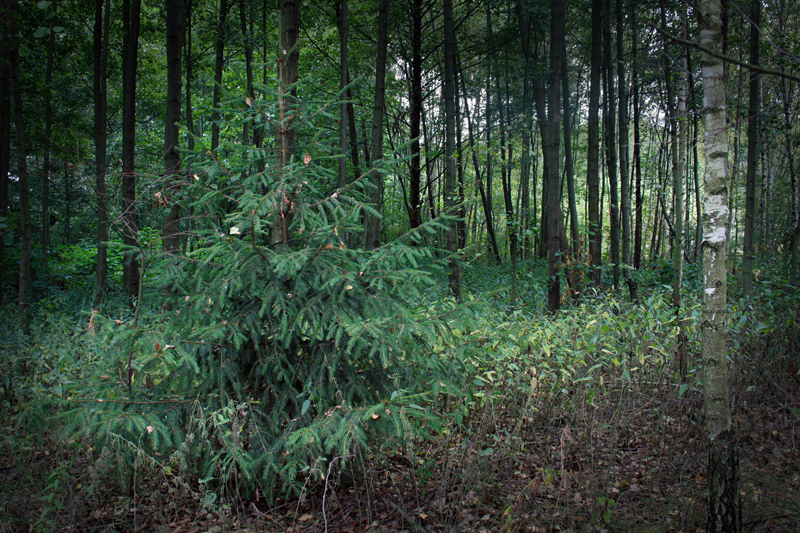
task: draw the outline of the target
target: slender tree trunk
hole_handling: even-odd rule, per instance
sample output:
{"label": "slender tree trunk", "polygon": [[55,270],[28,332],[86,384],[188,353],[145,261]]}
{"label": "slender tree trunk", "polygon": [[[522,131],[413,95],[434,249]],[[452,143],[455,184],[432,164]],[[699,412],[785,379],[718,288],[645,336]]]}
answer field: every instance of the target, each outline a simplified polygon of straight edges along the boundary
{"label": "slender tree trunk", "polygon": [[[458,202],[457,187],[456,146],[456,106],[455,59],[456,55],[452,0],[444,0],[444,59],[445,67],[444,90],[445,116],[445,155],[446,159],[445,184],[445,211],[450,216],[456,216],[456,206]],[[461,274],[458,262],[458,245],[457,224],[451,219],[447,224],[447,247],[450,257],[449,285],[451,294],[460,302],[461,296]]]}
{"label": "slender tree trunk", "polygon": [[187,148],[190,152],[194,149],[195,143],[194,135],[197,133],[195,128],[193,110],[192,97],[194,77],[193,40],[192,18],[193,14],[193,0],[184,0],[186,8],[185,13],[184,38],[184,46],[185,82],[185,110],[186,126],[189,133],[187,140]]}
{"label": "slender tree trunk", "polygon": [[[686,171],[686,156],[687,126],[686,103],[687,75],[687,61],[688,47],[682,46],[679,68],[680,82],[678,88],[678,145],[672,149],[677,149],[677,167],[673,177],[673,196],[674,200],[673,217],[675,231],[674,238],[673,258],[674,272],[672,287],[672,294],[673,304],[677,310],[681,305],[681,297],[680,293],[682,285],[684,238],[684,187]],[[681,4],[681,15],[682,31],[684,38],[688,37],[686,9],[686,4]]]}
{"label": "slender tree trunk", "polygon": [[22,99],[19,68],[20,59],[17,21],[18,5],[17,0],[11,0],[9,9],[12,20],[10,30],[11,48],[9,56],[9,78],[16,135],[17,169],[20,213],[21,242],[18,293],[18,318],[21,327],[27,328],[27,317],[30,283],[32,242],[31,244],[32,226],[30,204],[30,194],[27,161],[25,123],[23,118]]}
{"label": "slender tree trunk", "polygon": [[181,12],[182,0],[167,0],[166,7],[167,16],[166,31],[167,85],[167,100],[165,116],[164,168],[165,190],[161,197],[164,204],[169,210],[164,220],[162,246],[165,254],[176,254],[180,248],[180,205],[173,197],[178,192],[180,180],[179,127],[181,106],[182,68],[181,62],[183,29]]}
{"label": "slender tree trunk", "polygon": [[622,253],[623,277],[629,290],[631,301],[638,301],[638,289],[631,271],[631,201],[629,171],[629,137],[627,88],[625,78],[623,4],[621,0],[616,0],[617,44],[618,83],[619,101],[619,163],[621,187],[622,241]]}
{"label": "slender tree trunk", "polygon": [[[93,43],[94,67],[94,105],[95,168],[97,203],[97,242],[96,279],[94,299],[95,304],[100,304],[107,290],[108,264],[107,255],[108,227],[106,177],[107,123],[107,74],[110,16],[110,0],[95,0],[95,17]],[[65,181],[65,190],[69,191],[68,181]]]}
{"label": "slender tree trunk", "polygon": [[592,11],[590,79],[589,105],[588,109],[587,186],[589,250],[592,267],[592,282],[596,285],[601,285],[601,267],[602,242],[600,196],[599,165],[600,161],[599,144],[599,126],[600,92],[601,84],[600,79],[602,48],[602,18],[603,0],[592,0]]}
{"label": "slender tree trunk", "polygon": [[797,286],[798,278],[798,251],[800,247],[800,199],[798,199],[798,180],[796,174],[796,169],[793,157],[795,150],[793,140],[792,122],[790,106],[793,98],[791,85],[787,84],[786,79],[781,79],[781,87],[784,116],[785,137],[787,161],[790,178],[791,204],[791,211],[789,219],[789,227],[791,231],[790,246],[790,270],[789,281],[791,286]]}
{"label": "slender tree trunk", "polygon": [[297,102],[296,83],[298,79],[299,59],[299,40],[301,0],[279,0],[279,34],[278,67],[279,97],[280,114],[276,132],[276,145],[278,153],[279,184],[276,190],[274,217],[270,235],[270,244],[277,249],[288,249],[289,229],[293,215],[293,192],[288,182],[288,172],[295,150],[295,127],[293,123]]}
{"label": "slender tree trunk", "polygon": [[138,217],[136,199],[135,153],[136,109],[136,84],[138,60],[138,42],[141,4],[140,0],[123,0],[123,74],[122,161],[123,165],[122,180],[123,211],[122,215],[123,233],[123,242],[128,248],[124,264],[124,282],[128,296],[132,303],[139,297],[139,265],[138,254],[131,250],[139,248],[138,231]]}
{"label": "slender tree trunk", "polygon": [[[573,261],[579,261],[580,247],[580,241],[576,195],[575,190],[575,182],[572,149],[572,131],[571,120],[572,116],[570,96],[568,62],[566,51],[566,38],[563,44],[565,49],[561,51],[562,59],[562,86],[563,111],[564,169],[567,185],[568,207],[570,215],[570,229],[571,251],[573,255]],[[579,294],[581,290],[579,286],[572,288],[574,294]]]}
{"label": "slender tree trunk", "polygon": [[219,147],[220,129],[222,118],[219,108],[221,101],[222,82],[224,63],[225,32],[227,14],[229,9],[229,5],[228,0],[220,0],[220,5],[217,32],[217,39],[215,45],[215,58],[213,98],[211,151],[215,151]]}
{"label": "slender tree trunk", "polygon": [[490,249],[496,265],[500,265],[502,262],[492,222],[492,218],[491,207],[488,202],[487,194],[484,188],[482,174],[482,166],[479,161],[475,140],[474,130],[467,96],[464,93],[463,98],[464,102],[465,114],[467,121],[469,140],[475,177],[475,187],[481,198],[481,202],[487,227],[487,231],[490,241]]}
{"label": "slender tree trunk", "polygon": [[[370,180],[372,185],[371,198],[373,207],[379,214],[382,210],[383,178],[379,166],[382,166],[384,133],[383,126],[385,110],[385,91],[386,67],[388,48],[388,25],[390,4],[389,0],[380,0],[379,7],[377,49],[375,79],[375,91],[373,105],[370,166],[371,172]],[[367,225],[365,229],[365,244],[367,249],[375,249],[380,246],[381,220],[378,216],[368,214],[366,218]]]}
{"label": "slender tree trunk", "polygon": [[561,254],[563,245],[561,241],[562,225],[560,193],[560,167],[559,132],[561,125],[560,93],[561,69],[564,63],[561,55],[565,49],[565,4],[560,0],[551,0],[550,10],[551,16],[550,39],[550,62],[551,78],[548,90],[547,142],[543,142],[543,148],[547,154],[548,178],[549,234],[548,239],[548,272],[550,276],[548,294],[548,308],[550,312],[556,312],[560,306],[560,284]]}
{"label": "slender tree trunk", "polygon": [[604,40],[605,70],[605,85],[607,89],[605,100],[606,106],[604,114],[606,129],[605,133],[607,156],[607,169],[610,193],[610,204],[609,208],[610,222],[610,254],[613,265],[613,280],[614,291],[619,289],[621,274],[619,198],[617,171],[617,151],[615,138],[616,130],[615,118],[616,110],[616,100],[614,84],[614,56],[611,41],[611,0],[605,0]]}
{"label": "slender tree trunk", "polygon": [[422,221],[422,210],[421,183],[420,128],[422,117],[423,94],[422,89],[422,17],[423,11],[422,0],[412,0],[411,5],[411,68],[410,91],[410,125],[411,147],[409,198],[409,221],[412,228],[420,227]]}
{"label": "slender tree trunk", "polygon": [[[240,0],[239,4],[240,24],[245,55],[245,68],[247,88],[247,97],[254,99],[255,97],[253,62],[253,50],[254,24],[252,16],[252,2],[248,2],[244,0]],[[250,145],[251,141],[251,125],[247,121],[243,126],[243,137],[242,141],[244,145]],[[253,127],[253,144],[255,144],[257,135],[257,128]],[[247,8],[248,3],[250,4],[250,11]]]}
{"label": "slender tree trunk", "polygon": [[45,134],[43,154],[42,199],[42,239],[41,243],[42,261],[42,274],[47,276],[48,268],[48,258],[50,238],[50,177],[51,169],[52,125],[52,75],[54,59],[55,35],[53,28],[57,11],[57,1],[54,0],[51,6],[53,16],[50,20],[50,29],[48,42],[45,81],[45,97],[44,101],[45,115]]}
{"label": "slender tree trunk", "polygon": [[72,174],[69,170],[70,165],[66,164],[64,166],[64,201],[65,205],[64,224],[64,242],[69,244],[71,241],[71,208],[72,200],[70,182],[72,178]]}
{"label": "slender tree trunk", "polygon": [[633,268],[637,270],[641,267],[643,232],[643,203],[641,157],[641,136],[640,127],[641,119],[637,53],[638,47],[638,30],[636,18],[636,10],[632,9],[632,16],[633,41],[632,82],[633,106],[634,138],[634,145],[633,150],[635,182],[634,201],[634,233]]}
{"label": "slender tree trunk", "polygon": [[348,20],[347,16],[348,4],[348,0],[341,0],[341,5],[337,5],[339,24],[340,48],[340,97],[341,101],[339,105],[339,145],[340,155],[338,163],[338,187],[344,187],[347,182],[347,156],[348,146],[347,142],[348,122],[348,107],[346,97],[346,89],[348,82]]}
{"label": "slender tree trunk", "polygon": [[[7,39],[0,42],[0,219],[4,224],[0,225],[0,302],[4,305],[6,301],[4,260],[5,256],[5,226],[8,214],[8,195],[10,156],[11,104],[9,62],[10,56],[10,47]],[[0,29],[9,34],[9,19],[5,19]],[[8,4],[7,0],[2,4],[5,8]]]}
{"label": "slender tree trunk", "polygon": [[[703,261],[704,287],[701,325],[702,337],[704,411],[709,440],[709,454],[707,480],[708,494],[707,532],[712,533],[739,533],[742,529],[738,454],[731,417],[727,349],[727,220],[729,213],[727,198],[728,130],[726,122],[725,80],[722,61],[704,52],[702,58],[703,66],[706,145]],[[700,0],[701,45],[713,51],[722,49],[720,0]]]}
{"label": "slender tree trunk", "polygon": [[[760,148],[759,127],[758,122],[761,109],[761,74],[751,69],[749,84],[748,139],[746,188],[745,199],[745,230],[743,246],[743,260],[742,269],[743,283],[742,288],[744,297],[751,297],[753,290],[753,273],[755,250],[755,212],[756,178]],[[761,0],[751,0],[750,63],[757,66],[760,62],[760,24]]]}

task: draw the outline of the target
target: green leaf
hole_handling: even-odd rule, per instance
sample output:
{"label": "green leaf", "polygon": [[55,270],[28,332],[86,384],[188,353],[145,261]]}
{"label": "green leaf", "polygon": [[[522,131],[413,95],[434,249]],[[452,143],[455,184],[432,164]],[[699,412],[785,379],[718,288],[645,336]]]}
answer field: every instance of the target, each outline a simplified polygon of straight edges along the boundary
{"label": "green leaf", "polygon": [[688,389],[689,388],[689,384],[687,383],[685,383],[680,386],[678,394],[680,398],[681,397],[682,397]]}
{"label": "green leaf", "polygon": [[36,38],[42,38],[47,35],[47,28],[43,27],[40,27],[35,31],[34,36]]}
{"label": "green leaf", "polygon": [[52,2],[47,0],[41,0],[36,4],[39,9],[45,9],[49,8]]}

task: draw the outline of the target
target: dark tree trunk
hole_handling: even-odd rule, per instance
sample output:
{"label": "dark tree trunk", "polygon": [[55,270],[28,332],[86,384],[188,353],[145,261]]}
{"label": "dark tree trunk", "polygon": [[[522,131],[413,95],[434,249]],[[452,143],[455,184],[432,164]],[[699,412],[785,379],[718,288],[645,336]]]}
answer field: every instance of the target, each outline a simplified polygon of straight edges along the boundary
{"label": "dark tree trunk", "polygon": [[197,133],[195,128],[192,101],[191,97],[193,89],[192,85],[194,80],[194,67],[192,37],[193,33],[192,26],[192,8],[193,0],[184,0],[186,7],[185,14],[184,37],[183,41],[184,43],[185,83],[185,114],[186,126],[189,133],[187,140],[187,148],[190,152],[194,149],[195,143],[194,135]]}
{"label": "dark tree trunk", "polygon": [[220,129],[222,118],[219,108],[221,101],[222,82],[224,63],[225,32],[227,14],[229,9],[229,5],[228,0],[220,0],[220,6],[217,31],[217,39],[215,45],[215,56],[214,79],[213,98],[211,151],[215,151],[219,146]]}
{"label": "dark tree trunk", "polygon": [[339,124],[339,147],[340,155],[338,165],[338,187],[344,187],[347,182],[347,159],[348,145],[347,141],[348,125],[348,104],[345,98],[348,81],[348,20],[347,16],[348,0],[341,0],[341,5],[337,4],[337,8],[339,23],[340,45],[340,85]]}
{"label": "dark tree trunk", "polygon": [[610,220],[610,254],[613,265],[613,282],[614,290],[618,290],[621,277],[619,201],[617,169],[617,151],[615,138],[616,130],[615,114],[616,110],[616,101],[614,83],[614,56],[611,41],[611,0],[605,0],[604,19],[603,28],[605,81],[606,93],[604,97],[605,103],[604,117],[606,126],[605,130],[607,169],[610,194],[609,216]]}
{"label": "dark tree trunk", "polygon": [[57,11],[57,2],[54,0],[51,6],[53,16],[50,20],[50,29],[48,42],[45,81],[45,97],[44,101],[45,115],[45,134],[43,156],[42,195],[42,239],[41,243],[42,261],[42,273],[47,276],[48,268],[48,260],[50,237],[50,189],[52,130],[52,75],[54,59],[55,35],[53,28]]}
{"label": "dark tree trunk", "polygon": [[[11,105],[9,87],[10,83],[9,74],[9,63],[10,49],[4,41],[0,45],[0,221],[7,222],[8,210],[8,195],[10,155]],[[5,247],[5,224],[1,224],[0,229],[0,303],[5,304],[5,271],[4,267]],[[7,31],[5,24],[2,30]]]}
{"label": "dark tree trunk", "polygon": [[500,265],[502,262],[493,226],[491,223],[492,217],[491,212],[491,208],[488,203],[487,196],[483,183],[482,174],[482,167],[479,162],[478,154],[476,150],[473,127],[467,98],[464,94],[464,105],[467,122],[469,139],[475,176],[475,186],[481,198],[481,202],[487,227],[487,231],[490,241],[490,246],[491,252],[496,264]]}
{"label": "dark tree trunk", "polygon": [[421,172],[420,141],[420,128],[422,116],[423,95],[422,90],[422,19],[423,13],[422,0],[411,0],[411,49],[410,110],[411,161],[410,165],[409,202],[409,219],[411,228],[419,227],[422,222]]}
{"label": "dark tree trunk", "polygon": [[641,159],[641,141],[640,124],[641,118],[637,54],[638,40],[638,30],[636,18],[636,10],[632,9],[632,27],[633,32],[632,41],[633,42],[632,81],[633,108],[634,140],[633,152],[635,180],[634,203],[634,233],[633,268],[638,270],[641,266],[642,245],[643,237],[643,205]]}
{"label": "dark tree trunk", "polygon": [[[108,228],[106,177],[106,157],[108,130],[107,121],[107,74],[110,16],[110,0],[95,0],[95,15],[93,44],[94,66],[94,105],[95,168],[97,203],[97,242],[96,279],[94,299],[96,305],[101,302],[107,290],[108,266],[107,254]],[[69,193],[69,183],[65,172],[65,190]],[[67,194],[67,204],[69,207],[69,199]]]}
{"label": "dark tree trunk", "polygon": [[[388,25],[390,0],[380,0],[379,7],[378,30],[375,82],[375,91],[373,105],[372,130],[371,139],[370,180],[372,184],[371,198],[374,209],[380,213],[382,209],[383,183],[382,173],[377,167],[382,165],[384,133],[383,126],[385,110],[385,89],[386,67],[388,48]],[[373,215],[367,215],[367,224],[365,230],[365,247],[369,249],[375,249],[380,246],[381,219]]]}
{"label": "dark tree trunk", "polygon": [[167,101],[165,119],[164,168],[165,190],[162,195],[163,203],[170,209],[164,221],[162,245],[165,254],[175,254],[180,248],[180,204],[173,198],[178,191],[180,180],[179,126],[181,107],[182,67],[181,63],[183,28],[181,10],[183,0],[167,0],[166,48],[167,62]]}
{"label": "dark tree trunk", "polygon": [[599,147],[599,122],[600,92],[601,84],[600,79],[602,48],[602,12],[603,0],[592,0],[591,58],[590,63],[590,85],[588,113],[587,186],[589,250],[592,267],[592,281],[596,286],[601,283],[602,228],[600,204],[600,192],[599,169],[600,158]]}
{"label": "dark tree trunk", "polygon": [[[456,158],[456,126],[455,41],[452,0],[444,0],[444,58],[445,68],[444,91],[445,117],[446,130],[445,135],[445,152],[446,162],[445,185],[445,212],[450,216],[456,215],[456,206],[458,202]],[[457,224],[451,219],[448,223],[447,238],[447,247],[450,257],[449,285],[451,294],[460,302],[461,296],[461,274],[458,262],[458,245]]]}
{"label": "dark tree trunk", "polygon": [[138,218],[136,200],[135,152],[136,110],[136,84],[138,60],[138,42],[141,4],[141,0],[123,0],[123,62],[122,159],[123,166],[122,179],[122,205],[123,242],[128,248],[124,262],[124,282],[127,294],[132,303],[139,297],[139,262],[137,253],[131,250],[139,248],[138,233]]}
{"label": "dark tree trunk", "polygon": [[[744,298],[752,295],[754,278],[753,273],[755,253],[755,206],[756,176],[758,169],[758,164],[760,147],[759,118],[761,107],[761,74],[751,69],[749,85],[748,137],[746,186],[745,201],[745,230],[743,246],[743,261],[742,265],[743,283],[742,288]],[[757,66],[760,62],[760,24],[761,0],[751,0],[750,63]]]}
{"label": "dark tree trunk", "polygon": [[19,69],[20,62],[17,20],[18,6],[17,0],[11,0],[10,5],[10,16],[12,20],[9,34],[12,42],[9,57],[9,78],[16,135],[17,171],[19,194],[21,241],[18,292],[18,318],[21,327],[27,327],[27,313],[30,284],[32,243],[31,244],[32,226],[30,204],[30,194],[27,161],[25,124],[23,119],[22,100]]}
{"label": "dark tree trunk", "polygon": [[638,301],[638,288],[630,270],[631,262],[631,207],[629,169],[628,165],[629,151],[628,107],[627,90],[625,78],[624,31],[623,6],[622,0],[616,0],[617,52],[619,104],[619,163],[621,187],[622,239],[622,274],[628,288],[631,300]]}
{"label": "dark tree trunk", "polygon": [[[255,99],[253,60],[253,52],[254,22],[252,16],[252,2],[247,2],[244,0],[239,0],[240,25],[245,55],[245,69],[247,90],[247,98]],[[243,126],[243,136],[242,141],[245,146],[251,144],[250,123],[246,122]],[[255,127],[252,133],[253,140],[253,144],[257,145],[258,130]],[[248,3],[251,5],[250,10],[247,9]]]}
{"label": "dark tree trunk", "polygon": [[548,194],[547,201],[549,209],[548,230],[548,269],[549,275],[548,308],[551,313],[557,311],[560,306],[560,285],[561,253],[563,244],[561,240],[562,226],[560,193],[559,136],[561,124],[561,90],[560,85],[563,60],[561,55],[565,49],[565,4],[560,0],[551,0],[550,10],[551,14],[550,43],[550,66],[551,76],[548,92],[548,106],[547,127],[543,129],[548,134],[543,136],[543,147],[548,167]]}
{"label": "dark tree trunk", "polygon": [[288,231],[292,218],[292,199],[293,191],[288,189],[287,174],[295,149],[295,133],[293,120],[296,109],[296,83],[298,79],[299,57],[299,40],[301,0],[279,0],[279,47],[278,70],[280,114],[276,131],[276,147],[278,152],[279,184],[275,192],[275,206],[269,243],[275,248],[284,249],[288,247]]}

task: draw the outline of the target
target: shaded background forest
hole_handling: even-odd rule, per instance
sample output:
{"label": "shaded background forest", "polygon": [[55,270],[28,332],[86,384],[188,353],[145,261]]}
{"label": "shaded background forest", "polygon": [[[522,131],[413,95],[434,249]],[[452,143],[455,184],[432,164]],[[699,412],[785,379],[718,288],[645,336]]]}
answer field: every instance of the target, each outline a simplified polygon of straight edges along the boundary
{"label": "shaded background forest", "polygon": [[[88,285],[95,256],[111,265],[110,287],[120,289],[121,244],[136,247],[147,232],[162,233],[172,222],[163,207],[181,203],[180,181],[209,172],[209,164],[180,154],[209,152],[222,165],[235,156],[230,143],[249,145],[273,153],[275,131],[265,123],[230,120],[246,107],[246,98],[264,98],[276,89],[277,6],[250,2],[142,4],[132,3],[40,2],[7,7],[6,56],[18,54],[21,113],[12,112],[10,93],[5,93],[3,117],[2,198],[4,225],[3,287],[6,300],[17,292],[19,255],[29,266],[35,291],[77,282],[101,295],[108,290],[108,267],[100,265],[94,286]],[[563,160],[557,185],[564,229],[561,247],[573,263],[645,266],[672,261],[678,233],[685,262],[696,262],[699,248],[702,162],[702,91],[698,51],[674,39],[698,34],[691,6],[585,2],[568,6],[562,76]],[[392,2],[384,27],[380,26],[378,5],[307,2],[301,12],[299,100],[332,102],[324,125],[326,166],[347,162],[336,180],[319,184],[326,194],[358,179],[377,159],[397,162],[380,176],[380,188],[367,193],[381,218],[368,218],[362,244],[373,248],[433,219],[446,209],[446,172],[443,13],[438,3]],[[455,5],[453,62],[456,148],[456,194],[459,205],[458,246],[467,260],[493,264],[547,256],[547,183],[540,130],[548,70],[547,11],[539,5],[492,3]],[[798,200],[795,151],[797,26],[787,2],[766,3],[758,14],[752,5],[727,2],[725,55],[761,68],[728,65],[728,105],[731,128],[731,248],[750,291],[754,258],[795,265]],[[376,51],[382,37],[386,41],[385,112],[375,125]],[[80,274],[65,271],[61,257],[84,257]],[[25,124],[23,150],[14,125]],[[619,285],[619,267],[605,284]],[[190,226],[190,218],[179,219],[178,233]],[[126,281],[130,296],[137,295],[136,282]],[[344,137],[335,144],[339,119]],[[23,152],[27,169],[17,168]],[[10,87],[7,68],[2,87]]]}

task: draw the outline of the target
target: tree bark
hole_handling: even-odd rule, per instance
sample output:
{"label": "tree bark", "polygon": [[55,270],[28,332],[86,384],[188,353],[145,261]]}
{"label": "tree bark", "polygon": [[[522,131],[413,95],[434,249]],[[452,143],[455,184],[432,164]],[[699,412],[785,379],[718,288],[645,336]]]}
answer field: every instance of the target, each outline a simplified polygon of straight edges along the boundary
{"label": "tree bark", "polygon": [[124,262],[124,284],[131,303],[135,302],[139,295],[139,265],[138,254],[133,249],[139,249],[138,230],[138,217],[136,199],[135,153],[136,109],[136,84],[138,60],[138,41],[140,22],[141,0],[123,0],[123,59],[122,148],[122,161],[123,165],[122,180],[122,206],[123,242],[128,248]]}
{"label": "tree bark", "polygon": [[[456,95],[455,72],[455,42],[452,0],[444,0],[444,61],[445,67],[444,90],[445,118],[445,162],[446,166],[445,177],[445,210],[448,216],[455,216],[458,202],[456,156]],[[454,220],[448,220],[447,225],[447,249],[450,255],[450,269],[448,278],[450,291],[458,302],[461,298],[461,274],[458,262],[458,240],[457,225]]]}
{"label": "tree bark", "polygon": [[627,88],[625,78],[623,5],[622,0],[616,0],[617,52],[619,104],[619,163],[621,187],[622,241],[622,275],[629,290],[631,301],[638,301],[638,288],[631,271],[631,199],[628,160],[629,162],[629,137]]}
{"label": "tree bark", "polygon": [[[381,170],[377,167],[382,165],[384,133],[383,126],[385,110],[385,90],[386,66],[388,51],[388,25],[390,0],[380,0],[379,7],[377,49],[375,78],[375,90],[373,104],[372,131],[371,138],[370,180],[372,185],[371,198],[373,207],[379,214],[382,210],[383,180]],[[381,218],[369,213],[366,218],[365,239],[366,248],[375,249],[380,246]]]}
{"label": "tree bark", "polygon": [[167,77],[167,100],[165,116],[164,169],[165,190],[161,197],[168,212],[164,220],[162,246],[164,254],[175,254],[180,248],[180,204],[172,198],[178,192],[180,180],[179,127],[181,107],[182,69],[181,63],[183,28],[181,12],[182,0],[167,0],[166,7],[167,16],[166,33]]}
{"label": "tree bark", "polygon": [[422,86],[422,17],[423,13],[422,0],[411,0],[411,72],[409,101],[411,149],[409,193],[409,220],[411,228],[419,227],[422,222],[421,174],[420,137],[423,99]]}
{"label": "tree bark", "polygon": [[[729,214],[727,192],[728,132],[726,121],[725,81],[722,60],[705,53],[701,56],[703,64],[706,156],[705,173],[703,260],[704,288],[701,324],[703,367],[703,387],[705,419],[709,440],[708,475],[707,479],[708,495],[707,532],[712,533],[739,533],[742,528],[738,459],[738,455],[731,418],[730,395],[728,388],[727,329],[727,221]],[[699,7],[702,44],[712,50],[720,50],[722,44],[720,10],[720,0],[701,0]]]}
{"label": "tree bark", "polygon": [[[752,295],[754,278],[753,273],[755,250],[755,204],[756,178],[760,148],[759,127],[758,123],[761,107],[761,75],[751,69],[749,83],[748,140],[745,203],[745,226],[743,243],[742,284],[743,295],[746,299]],[[760,24],[761,0],[751,0],[750,63],[757,66],[760,62]]]}
{"label": "tree bark", "polygon": [[[94,76],[93,82],[94,92],[94,106],[95,169],[97,204],[97,241],[96,278],[94,300],[96,305],[101,302],[107,290],[108,266],[107,254],[108,226],[106,178],[106,157],[108,132],[107,119],[107,75],[110,17],[110,0],[95,0],[95,16],[93,42]],[[64,187],[69,190],[67,183]]]}
{"label": "tree bark", "polygon": [[[677,149],[677,166],[673,175],[673,217],[675,232],[674,236],[673,259],[674,273],[672,287],[672,294],[673,304],[677,311],[681,305],[681,290],[683,278],[684,220],[684,188],[686,169],[687,116],[686,111],[687,69],[687,57],[688,49],[682,46],[679,67],[680,82],[678,88],[678,114],[677,118],[678,130],[677,146],[672,149]],[[681,4],[681,19],[683,36],[687,36],[686,4]]]}
{"label": "tree bark", "polygon": [[50,29],[48,41],[45,80],[45,97],[44,101],[45,115],[45,134],[43,152],[42,201],[42,239],[41,243],[42,261],[42,273],[47,276],[48,268],[48,260],[50,237],[50,187],[52,135],[52,75],[54,59],[55,39],[55,32],[53,28],[57,11],[57,1],[55,0],[51,5],[53,17],[50,18]]}
{"label": "tree bark", "polygon": [[297,98],[296,83],[298,79],[299,57],[299,40],[301,0],[279,0],[279,45],[278,70],[280,114],[276,131],[276,146],[278,153],[278,170],[280,174],[275,192],[275,205],[269,243],[276,249],[286,249],[288,245],[288,231],[293,215],[293,192],[288,182],[288,173],[295,149],[295,133],[293,121],[296,113]]}
{"label": "tree bark", "polygon": [[[8,195],[10,156],[11,104],[9,63],[10,55],[10,47],[7,39],[0,42],[0,223],[0,284],[5,278],[5,271],[4,267],[6,226],[8,213]],[[10,33],[8,26],[10,19],[6,19],[0,28],[5,32]],[[5,304],[6,291],[0,289],[0,303]],[[6,6],[8,1],[1,5]]]}
{"label": "tree bark", "polygon": [[607,172],[610,196],[609,215],[610,223],[610,256],[613,267],[613,288],[618,291],[621,278],[619,199],[617,169],[616,124],[616,100],[614,82],[614,56],[611,41],[611,0],[605,0],[604,6],[603,43],[604,50],[605,84],[606,89],[604,117],[606,126],[605,131],[607,166]]}
{"label": "tree bark", "polygon": [[220,5],[217,32],[217,39],[215,45],[215,56],[214,81],[212,111],[212,127],[211,150],[216,151],[219,146],[220,129],[222,118],[219,108],[221,101],[222,82],[224,63],[225,31],[226,21],[229,5],[228,0],[220,0]]}
{"label": "tree bark", "polygon": [[600,158],[599,145],[599,122],[600,92],[601,84],[600,80],[602,45],[602,12],[603,0],[592,0],[591,15],[592,19],[591,38],[590,83],[588,115],[587,164],[587,187],[589,251],[593,268],[591,277],[594,285],[601,285],[602,228],[600,205],[600,192],[599,169]]}
{"label": "tree bark", "polygon": [[31,243],[32,227],[30,204],[30,194],[27,161],[25,124],[23,115],[19,68],[20,61],[17,20],[18,6],[18,0],[11,0],[9,10],[12,21],[10,25],[10,37],[11,41],[9,57],[9,81],[16,135],[17,169],[20,209],[21,244],[18,291],[18,319],[21,327],[26,328],[30,284],[32,241]]}
{"label": "tree bark", "polygon": [[337,6],[339,25],[340,49],[340,84],[339,123],[339,148],[340,154],[338,164],[338,187],[344,187],[347,182],[347,159],[348,145],[347,141],[348,125],[348,108],[346,96],[346,89],[348,82],[348,19],[347,15],[348,5],[348,0],[341,0],[341,4]]}

